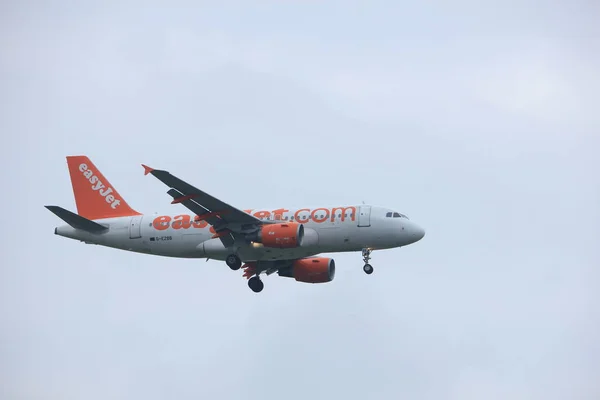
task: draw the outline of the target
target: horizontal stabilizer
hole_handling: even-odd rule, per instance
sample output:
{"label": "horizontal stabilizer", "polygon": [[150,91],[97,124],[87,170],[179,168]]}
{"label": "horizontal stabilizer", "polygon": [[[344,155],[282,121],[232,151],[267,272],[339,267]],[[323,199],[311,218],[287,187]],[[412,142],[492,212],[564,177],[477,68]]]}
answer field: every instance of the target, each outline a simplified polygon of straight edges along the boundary
{"label": "horizontal stabilizer", "polygon": [[92,233],[101,233],[108,230],[108,228],[102,225],[81,216],[72,212],[57,206],[44,206],[60,218],[73,228],[85,231]]}

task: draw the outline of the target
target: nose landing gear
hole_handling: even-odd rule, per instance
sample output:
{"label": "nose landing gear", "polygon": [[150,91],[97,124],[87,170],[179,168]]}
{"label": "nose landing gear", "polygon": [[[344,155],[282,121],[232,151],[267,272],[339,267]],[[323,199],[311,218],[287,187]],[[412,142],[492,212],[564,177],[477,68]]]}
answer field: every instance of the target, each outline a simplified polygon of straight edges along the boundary
{"label": "nose landing gear", "polygon": [[374,270],[372,266],[369,263],[371,251],[371,249],[367,248],[363,248],[362,251],[363,260],[365,264],[363,268],[364,272],[367,274],[372,274]]}

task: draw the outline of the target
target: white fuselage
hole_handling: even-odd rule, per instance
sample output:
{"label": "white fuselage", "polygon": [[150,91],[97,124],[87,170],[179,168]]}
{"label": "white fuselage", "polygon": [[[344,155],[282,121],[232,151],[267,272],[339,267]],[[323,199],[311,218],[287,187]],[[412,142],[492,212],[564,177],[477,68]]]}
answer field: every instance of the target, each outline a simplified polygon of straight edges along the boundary
{"label": "white fuselage", "polygon": [[[329,252],[359,251],[365,247],[374,250],[404,246],[420,240],[424,234],[424,230],[404,216],[384,207],[365,205],[356,206],[282,209],[271,211],[245,210],[260,219],[272,221],[295,221],[303,224],[305,228],[304,238],[300,247],[286,249],[270,248],[258,243],[236,242],[233,249],[245,261],[296,259]],[[172,215],[162,214],[100,219],[95,221],[108,227],[108,231],[97,234],[85,232],[66,225],[56,228],[55,233],[62,236],[86,242],[124,250],[162,256],[188,258],[206,258],[223,260],[232,252],[232,248],[226,248],[219,238],[213,238],[214,230],[204,221],[194,222],[193,216],[188,212]]]}

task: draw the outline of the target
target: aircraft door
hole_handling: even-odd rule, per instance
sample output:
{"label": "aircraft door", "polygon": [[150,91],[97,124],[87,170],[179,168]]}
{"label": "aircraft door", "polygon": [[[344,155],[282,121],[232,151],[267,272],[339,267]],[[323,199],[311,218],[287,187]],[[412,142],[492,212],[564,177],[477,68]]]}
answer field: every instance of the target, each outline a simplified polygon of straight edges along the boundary
{"label": "aircraft door", "polygon": [[143,216],[141,215],[137,215],[139,216],[133,216],[130,221],[129,231],[130,237],[130,239],[134,239],[142,237],[141,236],[141,223]]}
{"label": "aircraft door", "polygon": [[360,207],[359,205],[358,218],[358,226],[361,227],[366,227],[370,226],[370,222],[371,206],[365,205],[361,205]]}

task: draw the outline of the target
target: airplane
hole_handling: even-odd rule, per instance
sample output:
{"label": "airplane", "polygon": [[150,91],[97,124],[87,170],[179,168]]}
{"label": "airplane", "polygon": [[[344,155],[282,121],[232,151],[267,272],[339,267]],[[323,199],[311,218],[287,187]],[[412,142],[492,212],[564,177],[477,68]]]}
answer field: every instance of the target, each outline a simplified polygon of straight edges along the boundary
{"label": "airplane", "polygon": [[305,283],[325,283],[334,280],[336,266],[333,258],[318,256],[322,253],[350,252],[361,251],[364,263],[363,269],[366,274],[372,274],[374,270],[370,263],[372,251],[402,247],[420,241],[425,235],[424,229],[412,221],[407,216],[389,208],[365,204],[316,207],[242,210],[232,206],[193,186],[164,170],[154,169],[142,164],[145,175],[152,175],[166,185],[173,204],[185,207],[186,211],[152,215],[139,213],[131,207],[103,175],[87,156],[66,156],[77,210],[77,214],[57,206],[44,206],[67,224],[55,227],[54,234],[86,243],[151,255],[181,258],[203,258],[222,261],[234,272],[241,268],[251,290],[257,294],[265,288],[260,274],[268,276],[274,273]]}

